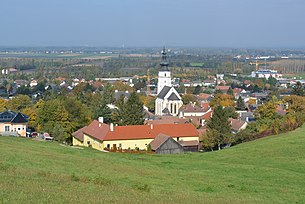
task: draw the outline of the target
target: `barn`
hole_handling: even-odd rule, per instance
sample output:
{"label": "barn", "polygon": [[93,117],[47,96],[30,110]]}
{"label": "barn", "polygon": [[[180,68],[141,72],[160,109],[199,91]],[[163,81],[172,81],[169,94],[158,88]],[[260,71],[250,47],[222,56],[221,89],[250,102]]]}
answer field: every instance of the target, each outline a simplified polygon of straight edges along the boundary
{"label": "barn", "polygon": [[150,144],[152,151],[153,151],[157,154],[175,154],[182,153],[184,152],[183,147],[181,144],[176,141],[171,137],[167,135],[160,133],[155,138]]}

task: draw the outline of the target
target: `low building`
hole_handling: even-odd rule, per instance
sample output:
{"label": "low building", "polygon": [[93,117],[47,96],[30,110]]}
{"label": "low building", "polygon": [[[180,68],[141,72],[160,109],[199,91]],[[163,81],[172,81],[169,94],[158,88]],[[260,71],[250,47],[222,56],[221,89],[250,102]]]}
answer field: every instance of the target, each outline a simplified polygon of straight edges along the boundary
{"label": "low building", "polygon": [[217,86],[216,85],[215,90],[218,90],[222,92],[223,93],[227,93],[230,88],[230,86]]}
{"label": "low building", "polygon": [[242,130],[243,130],[247,127],[248,123],[247,122],[236,119],[234,119],[230,118],[229,120],[231,125],[231,129],[232,133],[236,134],[237,133]]}
{"label": "low building", "polygon": [[282,78],[282,74],[278,73],[278,71],[277,70],[261,69],[262,70],[254,71],[251,73],[252,78],[253,77],[262,78],[269,79],[269,77],[272,77],[278,79],[278,78]]}
{"label": "low building", "polygon": [[28,126],[28,123],[29,117],[19,112],[15,112],[8,110],[5,111],[0,113],[0,134],[2,135],[11,136],[9,135],[15,136],[19,136],[26,137],[26,130]]}
{"label": "low building", "polygon": [[183,147],[180,143],[176,141],[171,137],[167,135],[160,133],[162,134],[157,135],[157,137],[149,144],[151,148],[152,151],[158,154],[174,154],[183,153],[184,151]]}
{"label": "low building", "polygon": [[165,134],[171,137],[177,141],[199,141],[199,136],[198,132],[195,127],[191,124],[173,124],[145,125],[123,126],[115,126],[112,124],[109,125],[96,120],[94,120],[91,124],[77,131],[72,134],[73,138],[73,145],[91,147],[95,149],[101,150],[134,149],[146,150],[148,144],[154,140],[160,133]]}

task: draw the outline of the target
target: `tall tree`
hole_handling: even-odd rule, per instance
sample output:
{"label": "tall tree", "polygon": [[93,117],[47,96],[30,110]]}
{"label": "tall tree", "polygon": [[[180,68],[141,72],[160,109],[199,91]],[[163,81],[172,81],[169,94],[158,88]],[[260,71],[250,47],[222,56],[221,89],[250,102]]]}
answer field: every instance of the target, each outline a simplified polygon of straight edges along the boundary
{"label": "tall tree", "polygon": [[194,90],[193,94],[197,95],[201,93],[201,86],[197,85]]}
{"label": "tall tree", "polygon": [[246,107],[244,102],[241,96],[238,97],[240,98],[238,98],[236,106],[237,110],[245,110]]}
{"label": "tall tree", "polygon": [[53,100],[46,101],[38,111],[38,122],[41,127],[41,129],[50,133],[53,135],[53,131],[55,131],[54,127],[57,123],[60,127],[64,128],[64,132],[68,134],[61,135],[59,136],[55,134],[54,136],[55,140],[60,141],[62,141],[61,142],[66,140],[69,133],[72,133],[73,130],[70,123],[69,122],[69,114],[66,110],[61,100],[57,99],[51,99]]}
{"label": "tall tree", "polygon": [[227,92],[228,95],[234,96],[234,93],[232,88],[230,87]]}
{"label": "tall tree", "polygon": [[125,125],[143,125],[144,121],[144,117],[143,104],[140,99],[137,93],[136,92],[132,92],[130,96],[126,103],[124,104],[123,108],[123,112],[124,114],[122,119],[122,123]]}
{"label": "tall tree", "polygon": [[[213,138],[215,144],[217,145],[219,151],[221,148],[221,146],[229,142],[231,137],[231,129],[230,124],[228,120],[229,119],[222,106],[218,106],[214,109],[213,116],[208,122],[207,125],[207,134],[209,134],[209,138]],[[211,143],[211,140],[208,141]]]}

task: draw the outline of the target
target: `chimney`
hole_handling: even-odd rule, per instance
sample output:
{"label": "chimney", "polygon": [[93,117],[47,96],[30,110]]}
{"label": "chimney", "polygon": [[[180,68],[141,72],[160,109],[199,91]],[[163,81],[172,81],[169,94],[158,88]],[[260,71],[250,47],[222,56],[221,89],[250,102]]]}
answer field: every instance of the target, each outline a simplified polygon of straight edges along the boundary
{"label": "chimney", "polygon": [[113,123],[110,123],[110,131],[113,132],[114,131],[114,127]]}
{"label": "chimney", "polygon": [[103,117],[99,117],[98,120],[100,123],[104,123]]}
{"label": "chimney", "polygon": [[153,124],[151,124],[150,127],[150,129],[153,129]]}

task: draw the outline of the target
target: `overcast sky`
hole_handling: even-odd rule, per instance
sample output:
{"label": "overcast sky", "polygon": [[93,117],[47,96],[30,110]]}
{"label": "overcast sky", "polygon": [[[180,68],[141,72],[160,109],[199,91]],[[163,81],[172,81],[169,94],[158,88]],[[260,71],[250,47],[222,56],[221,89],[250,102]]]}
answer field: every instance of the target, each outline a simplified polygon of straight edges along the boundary
{"label": "overcast sky", "polygon": [[164,46],[227,47],[305,47],[305,0],[0,0],[0,46],[123,46]]}

